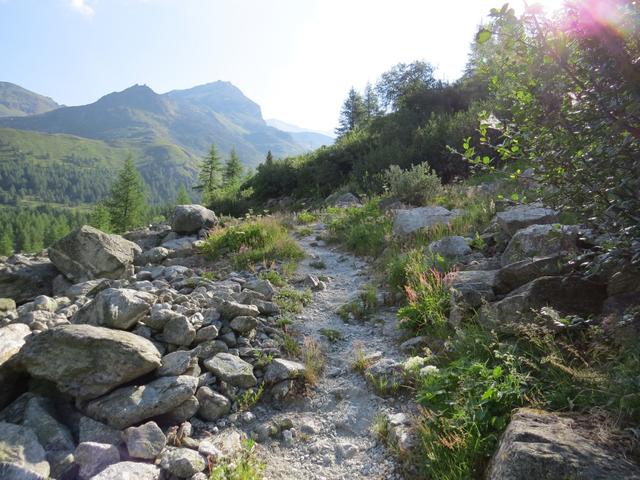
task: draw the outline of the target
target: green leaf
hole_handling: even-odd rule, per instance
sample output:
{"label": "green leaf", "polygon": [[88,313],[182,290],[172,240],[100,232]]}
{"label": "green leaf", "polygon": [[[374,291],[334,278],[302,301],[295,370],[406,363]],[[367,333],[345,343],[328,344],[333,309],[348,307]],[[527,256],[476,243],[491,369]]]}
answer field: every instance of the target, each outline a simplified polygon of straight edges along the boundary
{"label": "green leaf", "polygon": [[491,161],[490,157],[485,155],[484,157],[483,155],[482,161],[484,165],[489,165]]}
{"label": "green leaf", "polygon": [[478,32],[476,36],[476,42],[480,44],[484,44],[485,43],[491,39],[492,33],[491,31],[485,28],[481,28]]}

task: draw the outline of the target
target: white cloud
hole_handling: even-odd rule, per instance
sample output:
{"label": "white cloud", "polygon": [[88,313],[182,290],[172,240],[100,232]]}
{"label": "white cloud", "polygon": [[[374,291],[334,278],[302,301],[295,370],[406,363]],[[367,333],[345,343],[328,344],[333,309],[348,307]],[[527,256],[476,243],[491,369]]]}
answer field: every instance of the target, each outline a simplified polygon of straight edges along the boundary
{"label": "white cloud", "polygon": [[70,6],[77,11],[83,15],[90,16],[95,13],[94,9],[89,5],[87,4],[85,0],[70,0]]}

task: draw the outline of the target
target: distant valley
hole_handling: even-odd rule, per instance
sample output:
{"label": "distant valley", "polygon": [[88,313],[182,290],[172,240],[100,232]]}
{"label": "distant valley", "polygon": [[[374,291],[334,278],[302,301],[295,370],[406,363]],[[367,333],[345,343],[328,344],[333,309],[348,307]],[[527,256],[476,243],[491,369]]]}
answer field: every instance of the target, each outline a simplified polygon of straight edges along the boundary
{"label": "distant valley", "polygon": [[333,142],[333,138],[323,134],[298,128],[293,131],[284,131],[265,122],[260,107],[229,82],[218,81],[188,89],[159,94],[145,85],[135,85],[121,92],[111,93],[88,105],[65,107],[46,97],[6,82],[0,82],[0,203],[15,203],[17,198],[26,198],[41,202],[72,203],[91,203],[104,197],[115,174],[129,154],[133,156],[149,188],[150,198],[154,203],[172,202],[180,185],[192,186],[202,157],[213,143],[225,157],[233,147],[246,167],[256,167],[270,150],[276,158],[296,155]]}

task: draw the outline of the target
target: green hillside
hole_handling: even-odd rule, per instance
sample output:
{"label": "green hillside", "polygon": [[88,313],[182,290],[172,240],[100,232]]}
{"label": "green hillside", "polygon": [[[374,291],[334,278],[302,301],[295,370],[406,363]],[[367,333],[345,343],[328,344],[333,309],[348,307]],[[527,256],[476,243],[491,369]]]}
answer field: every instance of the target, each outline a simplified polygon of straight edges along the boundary
{"label": "green hillside", "polygon": [[191,185],[200,160],[177,146],[158,142],[145,145],[137,145],[123,141],[114,146],[102,141],[61,134],[51,134],[0,128],[0,203],[9,204],[16,203],[18,198],[50,203],[93,203],[105,196],[117,171],[121,168],[127,156],[132,154],[149,188],[151,200],[155,203],[163,203],[174,199],[180,184]]}
{"label": "green hillside", "polygon": [[50,98],[38,94],[25,89],[17,85],[7,82],[0,82],[0,117],[32,115],[50,111],[60,107],[59,105]]}

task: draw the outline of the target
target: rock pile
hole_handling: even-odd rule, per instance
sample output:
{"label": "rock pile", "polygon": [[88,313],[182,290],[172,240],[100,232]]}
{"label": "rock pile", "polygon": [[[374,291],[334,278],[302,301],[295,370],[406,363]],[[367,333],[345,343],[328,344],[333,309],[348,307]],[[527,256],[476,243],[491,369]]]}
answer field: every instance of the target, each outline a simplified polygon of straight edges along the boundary
{"label": "rock pile", "polygon": [[[151,228],[126,234],[130,240],[85,226],[56,243],[49,251],[52,264],[40,258],[35,263],[16,256],[0,270],[25,279],[33,269],[46,270],[49,284],[44,290],[32,280],[24,280],[24,290],[34,284],[33,292],[14,295],[15,302],[3,299],[0,310],[0,377],[3,387],[0,402],[0,478],[157,479],[166,474],[173,478],[195,478],[206,469],[208,456],[221,454],[222,447],[229,459],[240,451],[242,435],[232,427],[243,418],[236,413],[244,392],[277,391],[279,398],[292,391],[294,381],[303,381],[304,365],[280,359],[281,330],[274,328],[279,307],[272,301],[276,290],[270,282],[248,273],[233,273],[218,282],[202,275],[197,238],[182,235],[201,235],[218,221],[214,213],[199,206],[179,206],[172,220],[172,228]],[[270,365],[257,359],[275,358]]]}

